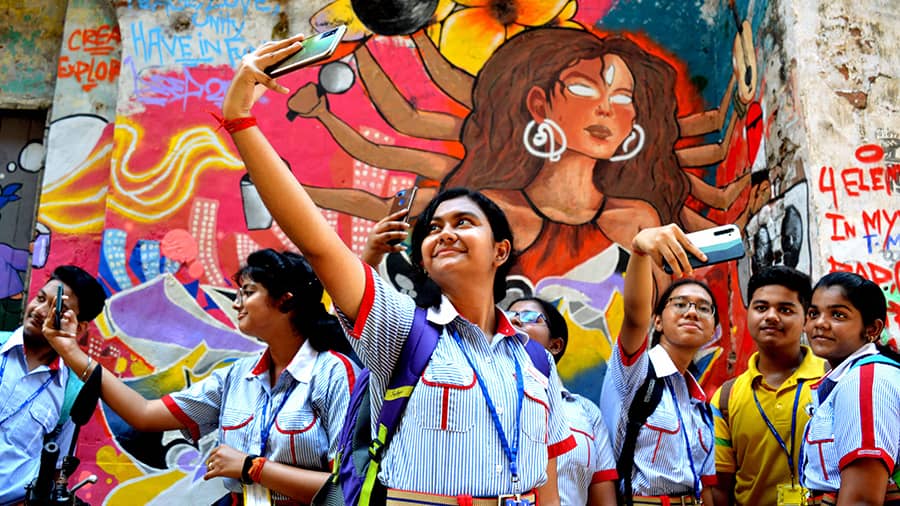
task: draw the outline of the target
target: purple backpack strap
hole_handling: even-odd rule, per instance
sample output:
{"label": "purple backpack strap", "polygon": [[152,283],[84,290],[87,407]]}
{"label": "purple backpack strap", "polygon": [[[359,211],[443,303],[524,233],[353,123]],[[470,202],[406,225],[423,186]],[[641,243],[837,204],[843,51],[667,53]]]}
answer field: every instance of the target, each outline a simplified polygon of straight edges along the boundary
{"label": "purple backpack strap", "polygon": [[373,445],[377,446],[373,458],[378,461],[397,427],[407,405],[414,387],[418,382],[426,367],[436,347],[440,334],[440,329],[427,321],[427,310],[417,307],[415,313],[411,330],[402,350],[385,393],[384,401],[376,425],[378,433]]}
{"label": "purple backpack strap", "polygon": [[549,378],[551,367],[546,349],[536,341],[530,339],[525,343],[525,348],[535,368]]}

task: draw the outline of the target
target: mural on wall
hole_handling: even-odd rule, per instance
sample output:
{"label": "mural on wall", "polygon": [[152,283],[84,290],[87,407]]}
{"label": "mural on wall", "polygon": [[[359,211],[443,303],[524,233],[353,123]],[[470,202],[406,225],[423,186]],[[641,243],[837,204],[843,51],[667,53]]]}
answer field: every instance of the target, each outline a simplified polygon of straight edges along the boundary
{"label": "mural on wall", "polygon": [[[767,14],[764,1],[726,5],[716,1],[677,9],[634,2],[510,1],[512,11],[489,9],[484,1],[443,1],[411,36],[375,35],[397,28],[367,13],[353,14],[349,0],[319,1],[301,21],[322,31],[340,19],[352,28],[336,59],[280,78],[294,93],[266,96],[254,111],[266,133],[348,244],[359,253],[374,222],[387,213],[391,196],[400,189],[419,186],[418,207],[441,187],[465,185],[483,190],[509,214],[522,260],[508,284],[511,296],[534,294],[554,300],[570,322],[570,354],[559,367],[567,386],[594,398],[622,318],[623,272],[631,239],[641,227],[674,221],[691,231],[733,221],[745,230],[749,255],[744,260],[701,270],[719,302],[722,325],[697,361],[708,389],[744,368],[751,350],[740,287],[750,273],[767,262],[810,267],[806,178],[792,167],[770,166],[770,124],[764,45],[754,40]],[[212,3],[199,9],[177,1],[128,1],[109,7],[73,0],[65,30],[43,192],[38,218],[54,239],[45,269],[37,270],[31,288],[39,287],[57,264],[74,262],[93,270],[112,298],[83,347],[148,398],[182,388],[237,358],[258,352],[260,345],[237,332],[231,302],[235,288],[230,278],[249,253],[261,247],[294,249],[263,206],[232,144],[208,113],[217,111],[241,53],[286,31],[284,4],[274,1]],[[203,482],[201,466],[215,438],[192,441],[181,433],[137,434],[104,407],[82,434],[80,474],[101,477],[80,495],[106,504],[182,502],[211,502],[225,492],[219,481]],[[400,288],[409,289],[405,255],[389,255],[380,269]],[[702,34],[688,44],[675,35],[678,30]]]}
{"label": "mural on wall", "polygon": [[40,191],[39,183],[43,170],[44,146],[43,142],[44,114],[28,115],[10,114],[0,118],[0,202],[0,330],[11,330],[21,325],[28,271],[33,262],[35,267],[41,267],[46,260],[49,246],[49,235],[46,227],[41,226],[36,229],[32,225],[32,219]]}

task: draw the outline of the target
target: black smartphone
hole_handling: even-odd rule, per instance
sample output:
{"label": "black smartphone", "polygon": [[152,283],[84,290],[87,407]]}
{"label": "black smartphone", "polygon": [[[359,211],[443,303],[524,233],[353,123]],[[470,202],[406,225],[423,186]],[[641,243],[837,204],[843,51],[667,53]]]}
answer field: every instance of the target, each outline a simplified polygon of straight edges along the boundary
{"label": "black smartphone", "polygon": [[299,69],[328,58],[333,54],[347,29],[346,25],[341,25],[302,41],[302,48],[298,51],[285,59],[265,69],[265,73],[272,77],[277,77]]}
{"label": "black smartphone", "polygon": [[[703,262],[688,252],[688,258],[691,266],[697,268],[741,258],[745,255],[744,244],[738,227],[730,224],[686,234],[687,238],[707,256],[707,261]],[[670,274],[674,271],[665,261],[663,267],[664,271]]]}
{"label": "black smartphone", "polygon": [[[409,221],[411,209],[417,191],[417,187],[413,187],[408,189],[403,189],[399,191],[394,195],[389,213],[389,215],[393,214],[401,210],[406,210],[407,214],[402,219],[402,221],[407,222]],[[403,241],[398,239],[389,241],[389,244],[395,245],[399,244]]]}
{"label": "black smartphone", "polygon": [[55,303],[54,324],[54,328],[57,330],[61,329],[61,315],[63,311],[63,301],[64,289],[62,283],[58,284],[56,298]]}

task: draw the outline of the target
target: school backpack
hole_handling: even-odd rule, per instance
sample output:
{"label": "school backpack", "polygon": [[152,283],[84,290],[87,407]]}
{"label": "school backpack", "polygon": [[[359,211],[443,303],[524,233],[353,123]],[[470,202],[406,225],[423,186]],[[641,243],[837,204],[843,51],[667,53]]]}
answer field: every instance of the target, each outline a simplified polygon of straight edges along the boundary
{"label": "school backpack", "polygon": [[[411,330],[402,350],[384,395],[384,401],[377,422],[377,437],[372,440],[369,381],[369,370],[365,368],[361,370],[353,389],[346,417],[338,439],[338,447],[329,478],[313,499],[313,506],[364,506],[384,504],[387,491],[377,478],[382,458],[398,425],[415,386],[424,372],[437,345],[442,329],[426,320],[427,310],[417,307],[415,313]],[[550,376],[550,362],[545,350],[537,341],[529,340],[524,346],[535,367],[546,376]]]}
{"label": "school backpack", "polygon": [[[79,379],[77,374],[69,368],[69,372],[64,395],[63,403],[61,407],[58,422],[54,430],[45,436],[47,440],[52,440],[56,438],[70,417],[70,412],[76,398],[84,383]],[[12,331],[0,331],[0,347],[6,343],[13,333]]]}

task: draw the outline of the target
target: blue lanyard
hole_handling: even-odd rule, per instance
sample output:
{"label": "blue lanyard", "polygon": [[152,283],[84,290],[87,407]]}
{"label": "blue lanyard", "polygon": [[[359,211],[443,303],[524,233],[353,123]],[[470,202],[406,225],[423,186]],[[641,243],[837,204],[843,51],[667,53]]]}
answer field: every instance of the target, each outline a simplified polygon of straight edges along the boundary
{"label": "blue lanyard", "polygon": [[791,447],[789,452],[787,446],[767,416],[759,401],[755,388],[751,388],[756,405],[761,416],[770,431],[783,450],[787,457],[790,473],[791,471],[791,484],[794,485],[796,476],[793,462],[793,458],[795,449],[795,436],[797,411],[802,387],[804,380],[798,380],[792,411],[790,437]]}
{"label": "blue lanyard", "polygon": [[[0,424],[4,423],[9,419],[27,406],[41,393],[44,391],[55,376],[55,372],[51,371],[49,376],[39,388],[34,392],[20,405],[11,413],[2,420],[0,420]],[[3,356],[2,364],[0,364],[0,384],[4,376],[8,358],[8,354]]]}
{"label": "blue lanyard", "polygon": [[519,447],[521,414],[524,397],[524,385],[521,367],[514,353],[512,355],[515,367],[517,395],[517,403],[515,423],[513,435],[513,446],[510,445],[505,434],[495,407],[480,373],[462,345],[462,341],[457,331],[453,330],[452,334],[460,349],[474,373],[478,384],[483,394],[490,414],[498,434],[502,448],[508,460],[513,483],[518,487],[518,472],[517,459]]}
{"label": "blue lanyard", "polygon": [[267,420],[268,401],[263,404],[262,415],[261,419],[262,423],[260,436],[261,442],[260,456],[266,456],[267,441],[268,441],[271,429],[275,423],[278,414],[284,406],[297,385],[296,381],[284,394],[279,405],[273,413],[271,420]]}
{"label": "blue lanyard", "polygon": [[[669,381],[665,380],[674,402],[677,417],[679,421],[685,444],[694,484],[693,489],[695,497],[700,501],[701,495],[701,488],[700,479],[696,469],[692,454],[692,451],[687,428],[684,423],[680,410],[675,390]],[[704,464],[709,456],[709,452],[704,460]]]}

